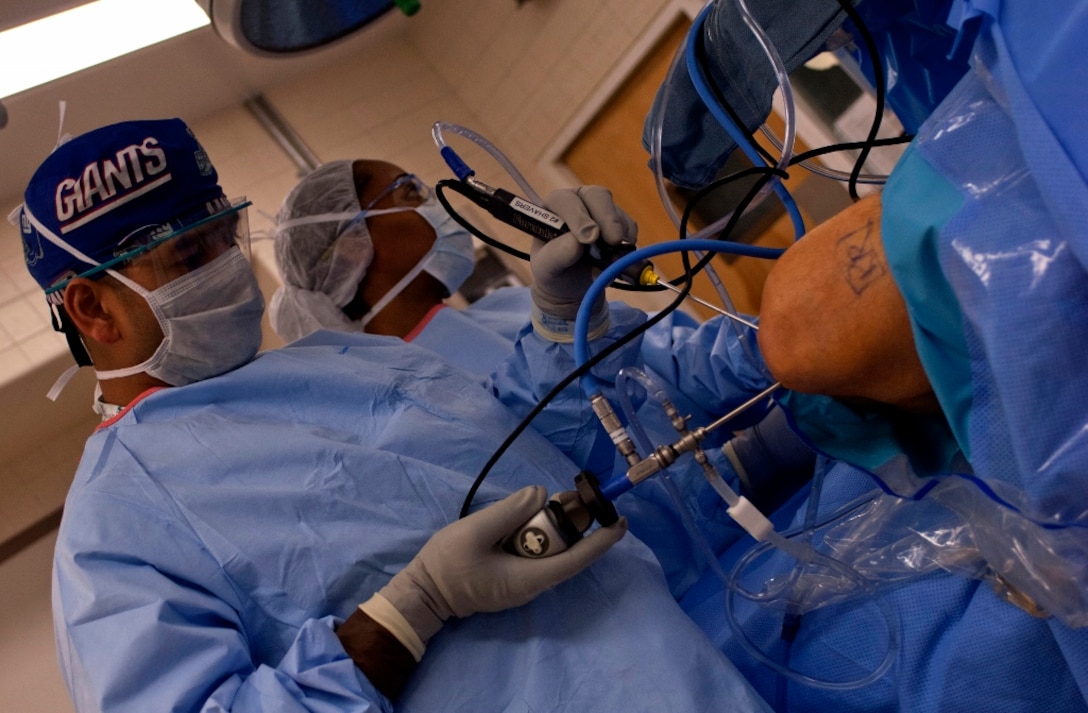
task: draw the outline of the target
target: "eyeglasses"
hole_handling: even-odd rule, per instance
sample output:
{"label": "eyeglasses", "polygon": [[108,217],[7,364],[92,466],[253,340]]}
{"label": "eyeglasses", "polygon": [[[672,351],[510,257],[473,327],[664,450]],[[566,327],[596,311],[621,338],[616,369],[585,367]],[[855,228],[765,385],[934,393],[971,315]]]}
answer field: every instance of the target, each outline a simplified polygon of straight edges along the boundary
{"label": "eyeglasses", "polygon": [[362,212],[393,208],[407,208],[416,207],[428,201],[432,196],[432,189],[413,174],[405,174],[398,177],[364,208]]}
{"label": "eyeglasses", "polygon": [[346,223],[337,235],[342,236],[364,221],[368,217],[389,213],[409,211],[432,200],[434,196],[432,189],[413,174],[405,174],[396,178],[375,198],[371,201],[353,218]]}

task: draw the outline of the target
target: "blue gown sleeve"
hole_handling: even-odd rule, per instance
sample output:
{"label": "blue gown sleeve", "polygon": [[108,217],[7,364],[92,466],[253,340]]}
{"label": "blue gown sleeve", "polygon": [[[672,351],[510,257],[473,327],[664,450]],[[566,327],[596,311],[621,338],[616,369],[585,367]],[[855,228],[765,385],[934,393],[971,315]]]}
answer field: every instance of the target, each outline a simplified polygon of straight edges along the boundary
{"label": "blue gown sleeve", "polygon": [[[527,322],[519,333],[512,354],[498,366],[492,376],[492,390],[495,396],[517,416],[524,417],[576,368],[572,344],[561,344],[541,338]],[[579,467],[601,474],[611,471],[614,449],[608,436],[600,426],[584,394],[579,381],[575,380],[552,398],[544,410],[533,419],[533,427],[573,460]],[[593,375],[604,382],[611,383],[621,368],[638,364],[641,339],[636,337],[630,344],[616,351],[593,369]],[[644,321],[645,315],[631,311],[623,322],[614,318],[609,332],[591,345],[591,353],[596,355],[610,346]]]}
{"label": "blue gown sleeve", "polygon": [[[691,401],[702,411],[715,416],[722,415],[774,383],[759,353],[755,330],[721,316],[699,323],[683,312],[675,311],[647,332],[641,350],[643,362],[671,388]],[[612,315],[618,314],[615,306]]]}
{"label": "blue gown sleeve", "polygon": [[60,667],[78,712],[107,711],[114,713],[157,711],[350,711],[372,713],[392,711],[392,703],[377,691],[345,653],[334,631],[338,621],[330,616],[301,622],[279,661],[260,661],[239,613],[257,605],[226,578],[214,558],[186,526],[183,512],[172,517],[145,502],[125,502],[125,518],[109,517],[121,493],[79,493],[81,512],[102,514],[63,522],[54,563],[54,614]]}

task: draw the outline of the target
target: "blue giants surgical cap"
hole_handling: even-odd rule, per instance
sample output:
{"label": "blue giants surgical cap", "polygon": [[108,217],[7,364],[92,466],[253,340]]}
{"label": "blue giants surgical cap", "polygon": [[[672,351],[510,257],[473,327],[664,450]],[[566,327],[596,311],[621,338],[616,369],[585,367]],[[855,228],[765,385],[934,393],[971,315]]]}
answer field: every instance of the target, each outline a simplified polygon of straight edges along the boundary
{"label": "blue giants surgical cap", "polygon": [[[217,171],[187,125],[179,119],[122,122],[95,130],[61,143],[35,172],[26,190],[23,204],[11,217],[17,218],[29,272],[44,289],[65,277],[80,274],[114,257],[146,236],[179,230],[231,208],[218,183]],[[71,251],[57,245],[56,239],[68,245]],[[95,261],[89,263],[72,252]]]}

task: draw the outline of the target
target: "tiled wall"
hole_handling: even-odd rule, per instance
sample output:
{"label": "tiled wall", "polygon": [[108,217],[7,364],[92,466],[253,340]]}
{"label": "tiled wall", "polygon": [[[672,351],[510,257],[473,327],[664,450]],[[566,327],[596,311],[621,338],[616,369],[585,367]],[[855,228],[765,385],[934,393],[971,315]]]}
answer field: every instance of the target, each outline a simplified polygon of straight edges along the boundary
{"label": "tiled wall", "polygon": [[[520,6],[511,0],[463,0],[429,3],[412,35],[418,49],[456,91],[459,98],[479,116],[479,124],[473,127],[494,142],[536,183],[536,168],[543,152],[586,103],[595,100],[597,91],[626,56],[630,48],[661,12],[691,3],[663,0],[529,0]],[[481,27],[491,28],[486,34],[473,30]]]}
{"label": "tiled wall", "polygon": [[[49,313],[40,289],[30,276],[24,262],[22,245],[15,231],[5,221],[0,232],[0,379],[17,378],[65,347],[63,336],[52,332],[49,321]],[[4,204],[5,213],[19,201],[13,200]]]}

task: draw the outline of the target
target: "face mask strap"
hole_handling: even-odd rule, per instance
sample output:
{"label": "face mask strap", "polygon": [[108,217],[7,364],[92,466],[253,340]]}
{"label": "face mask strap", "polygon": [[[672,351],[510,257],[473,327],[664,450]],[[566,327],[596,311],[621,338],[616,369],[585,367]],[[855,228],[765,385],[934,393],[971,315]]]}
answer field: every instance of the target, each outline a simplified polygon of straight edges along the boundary
{"label": "face mask strap", "polygon": [[49,304],[50,314],[54,330],[63,332],[70,352],[77,363],[65,370],[46,394],[47,398],[52,401],[56,401],[60,394],[79,369],[83,367],[93,367],[93,362],[88,353],[82,338],[62,304]]}
{"label": "face mask strap", "polygon": [[107,269],[105,272],[119,281],[136,293],[147,299],[149,291],[131,279],[117,271],[112,269]]}
{"label": "face mask strap", "polygon": [[360,326],[364,327],[383,309],[406,288],[409,283],[421,274],[431,254],[429,253],[385,294],[359,321]]}
{"label": "face mask strap", "polygon": [[57,247],[67,252],[81,261],[93,266],[98,266],[100,263],[81,252],[57,236],[34,216],[26,204],[22,206],[23,212],[31,226],[35,228],[40,234]]}
{"label": "face mask strap", "polygon": [[384,209],[374,209],[362,211],[316,214],[284,221],[276,225],[273,231],[277,235],[299,226],[318,223],[350,221],[345,227],[343,232],[347,230],[357,221],[370,217],[387,214],[413,211],[414,207],[395,207]]}
{"label": "face mask strap", "polygon": [[314,214],[277,223],[272,232],[277,235],[281,234],[293,228],[306,225],[329,222],[337,222],[351,220],[358,216],[358,211],[352,212],[326,213]]}

